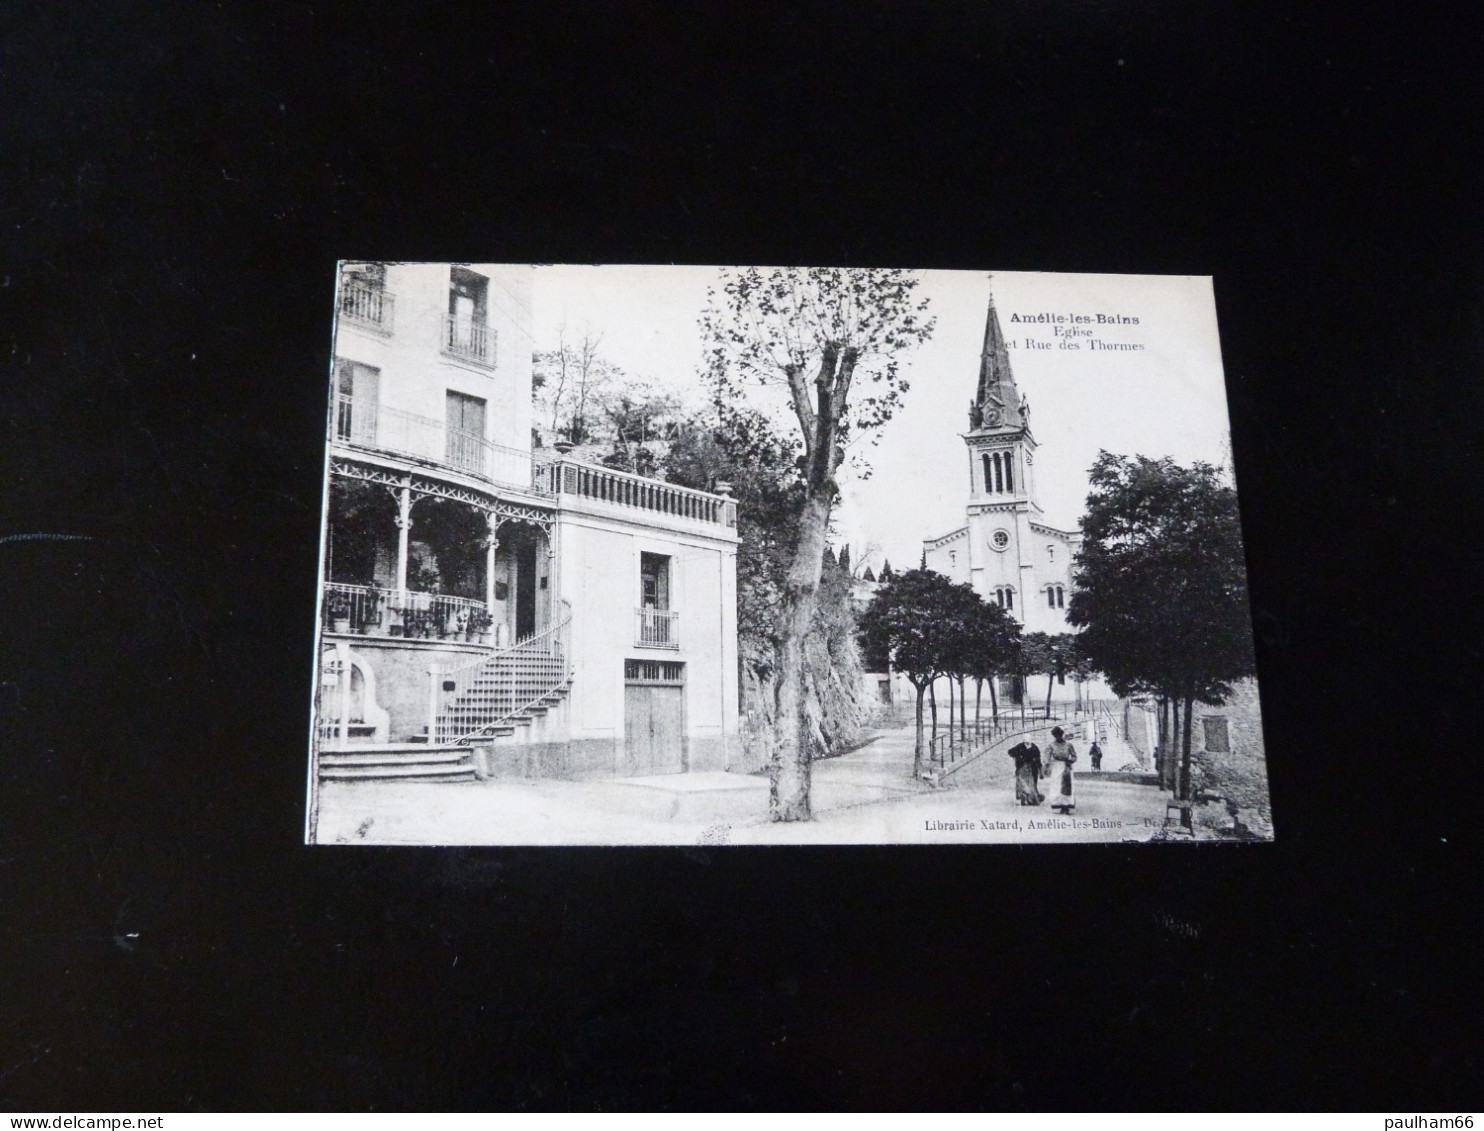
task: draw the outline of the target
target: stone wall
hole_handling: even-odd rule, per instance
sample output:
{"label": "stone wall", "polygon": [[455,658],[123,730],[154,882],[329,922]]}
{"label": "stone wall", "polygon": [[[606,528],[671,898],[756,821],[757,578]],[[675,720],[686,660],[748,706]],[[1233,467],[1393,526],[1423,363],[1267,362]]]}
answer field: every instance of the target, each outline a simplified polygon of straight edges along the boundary
{"label": "stone wall", "polygon": [[388,742],[406,742],[426,734],[430,683],[429,669],[434,662],[458,664],[469,663],[489,654],[488,649],[462,648],[450,644],[416,643],[388,638],[354,636],[346,639],[354,657],[375,670],[377,704],[388,712]]}
{"label": "stone wall", "polygon": [[[1192,754],[1193,789],[1219,794],[1230,806],[1219,802],[1196,808],[1197,822],[1229,835],[1236,820],[1255,835],[1271,838],[1273,831],[1257,681],[1245,680],[1236,685],[1232,695],[1220,706],[1195,705],[1193,713]],[[1220,750],[1222,729],[1225,733],[1227,750]]]}

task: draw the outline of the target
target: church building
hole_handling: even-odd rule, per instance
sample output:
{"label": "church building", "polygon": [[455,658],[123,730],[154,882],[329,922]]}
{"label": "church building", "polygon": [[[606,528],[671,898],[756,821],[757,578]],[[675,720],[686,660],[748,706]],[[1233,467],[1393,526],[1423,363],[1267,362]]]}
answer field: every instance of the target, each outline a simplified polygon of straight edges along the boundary
{"label": "church building", "polygon": [[[1031,430],[1028,403],[1016,385],[998,316],[991,298],[988,310],[977,388],[969,413],[969,430],[964,434],[968,491],[964,525],[924,542],[925,567],[973,587],[985,600],[1000,605],[1021,625],[1023,631],[1053,634],[1075,631],[1065,620],[1071,592],[1072,560],[1082,540],[1081,533],[1050,524],[1036,498],[1037,443]],[[1059,688],[1054,698],[1072,698],[1069,684],[1065,696]]]}

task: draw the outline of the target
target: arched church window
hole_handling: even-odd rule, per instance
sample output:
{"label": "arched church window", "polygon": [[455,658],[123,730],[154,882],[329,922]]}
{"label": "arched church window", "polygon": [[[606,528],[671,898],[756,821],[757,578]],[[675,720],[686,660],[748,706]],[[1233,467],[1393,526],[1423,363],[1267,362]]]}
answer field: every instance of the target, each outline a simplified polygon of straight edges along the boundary
{"label": "arched church window", "polygon": [[1046,591],[1049,608],[1064,608],[1064,588],[1059,585],[1048,585]]}
{"label": "arched church window", "polygon": [[995,473],[995,492],[1002,493],[1004,488],[1002,453],[995,453],[993,458]]}
{"label": "arched church window", "polygon": [[1007,587],[997,587],[994,592],[995,601],[1002,608],[1008,611],[1013,611],[1014,607],[1014,592],[1013,588]]}
{"label": "arched church window", "polygon": [[1007,452],[1003,454],[1004,466],[1005,489],[1009,492],[1013,492],[1015,488],[1013,482],[1013,466],[1011,453]]}
{"label": "arched church window", "polygon": [[993,479],[991,465],[991,461],[989,453],[982,453],[982,458],[984,471],[985,493],[993,493]]}
{"label": "arched church window", "polygon": [[993,548],[998,551],[1003,551],[1007,549],[1010,541],[1009,535],[1007,531],[1001,529],[993,532],[990,538],[990,543]]}

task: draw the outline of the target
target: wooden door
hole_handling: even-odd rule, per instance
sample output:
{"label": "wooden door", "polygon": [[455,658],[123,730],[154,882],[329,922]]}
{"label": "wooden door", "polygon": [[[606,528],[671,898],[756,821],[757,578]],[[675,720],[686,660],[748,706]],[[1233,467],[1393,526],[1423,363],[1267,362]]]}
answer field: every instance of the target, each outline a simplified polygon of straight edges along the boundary
{"label": "wooden door", "polygon": [[517,641],[534,635],[537,630],[536,622],[537,548],[532,540],[524,539],[515,547],[516,573],[515,613],[516,617],[515,631]]}
{"label": "wooden door", "polygon": [[484,465],[485,417],[486,402],[482,399],[449,390],[446,395],[446,460],[451,465],[484,474],[488,471]]}
{"label": "wooden door", "polygon": [[625,735],[627,772],[631,777],[684,772],[684,687],[633,683],[626,685],[625,704]]}

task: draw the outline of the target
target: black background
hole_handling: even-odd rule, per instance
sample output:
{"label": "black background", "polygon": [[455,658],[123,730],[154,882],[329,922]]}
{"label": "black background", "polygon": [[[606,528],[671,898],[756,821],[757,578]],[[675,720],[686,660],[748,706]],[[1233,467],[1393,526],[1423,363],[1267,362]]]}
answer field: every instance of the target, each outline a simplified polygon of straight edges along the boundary
{"label": "black background", "polygon": [[[0,461],[0,533],[85,536],[0,542],[0,1108],[55,1109],[804,1107],[1466,1108],[1480,1099],[1479,891],[1477,525],[1484,328],[1477,19],[1469,6],[1028,2],[701,6],[213,6],[175,3],[9,4],[0,20]],[[301,846],[331,298],[337,257],[546,262],[820,263],[1214,275],[1257,624],[1277,841],[1270,846],[897,849],[403,850]]]}

